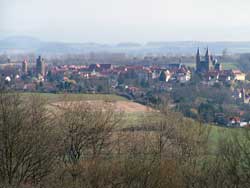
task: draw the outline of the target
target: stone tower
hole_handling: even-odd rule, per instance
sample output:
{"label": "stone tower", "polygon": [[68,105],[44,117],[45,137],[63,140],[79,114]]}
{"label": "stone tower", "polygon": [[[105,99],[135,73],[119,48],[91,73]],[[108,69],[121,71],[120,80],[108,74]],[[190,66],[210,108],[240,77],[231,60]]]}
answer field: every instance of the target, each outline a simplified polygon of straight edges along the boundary
{"label": "stone tower", "polygon": [[36,73],[38,77],[40,73],[41,76],[45,76],[45,63],[43,57],[42,59],[40,55],[36,61]]}
{"label": "stone tower", "polygon": [[27,74],[28,72],[28,64],[27,60],[24,60],[22,63],[22,72],[23,74]]}

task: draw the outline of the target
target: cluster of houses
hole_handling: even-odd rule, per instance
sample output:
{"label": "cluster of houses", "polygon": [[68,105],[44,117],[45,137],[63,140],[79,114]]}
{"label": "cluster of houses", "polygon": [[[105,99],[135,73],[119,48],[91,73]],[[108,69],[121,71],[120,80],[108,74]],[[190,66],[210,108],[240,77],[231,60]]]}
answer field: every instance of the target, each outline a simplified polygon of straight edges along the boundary
{"label": "cluster of houses", "polygon": [[73,77],[76,75],[82,78],[90,79],[91,78],[96,78],[107,77],[118,78],[121,74],[134,75],[134,73],[139,80],[147,80],[145,81],[153,80],[157,80],[167,82],[173,81],[182,83],[187,82],[191,79],[191,72],[185,65],[179,64],[171,64],[165,67],[153,66],[146,67],[144,66],[116,66],[109,64],[92,64],[88,66],[66,65],[53,67],[49,70],[51,75],[62,75],[65,79],[66,75]]}
{"label": "cluster of houses", "polygon": [[[25,60],[22,62],[21,66],[11,69],[13,70],[1,69],[2,79],[5,79],[5,83],[14,83],[17,90],[32,91],[36,91],[37,85],[41,85],[46,89],[43,91],[49,92],[53,92],[55,87],[59,84],[55,82],[64,82],[71,83],[71,85],[77,85],[77,83],[83,80],[108,79],[111,84],[110,88],[116,88],[119,84],[119,78],[125,76],[126,79],[130,79],[132,78],[137,79],[139,83],[142,81],[149,82],[174,83],[178,82],[183,83],[190,81],[191,77],[191,70],[184,65],[180,64],[170,64],[164,67],[160,66],[153,66],[123,65],[101,64],[79,65],[62,65],[56,66],[50,65],[46,65],[44,59],[39,56],[34,67]],[[138,86],[130,85],[124,85],[124,88],[130,90],[135,91],[139,90]]]}
{"label": "cluster of houses", "polygon": [[[196,73],[188,67],[182,64],[170,64],[163,66],[157,65],[151,66],[127,65],[98,64],[82,65],[75,65],[45,66],[45,61],[40,56],[37,60],[35,67],[29,67],[29,63],[27,61],[23,61],[22,66],[17,74],[5,75],[5,81],[9,83],[13,79],[18,81],[18,88],[29,90],[29,86],[33,85],[33,90],[35,84],[43,82],[43,86],[47,86],[50,88],[56,87],[54,81],[70,82],[72,86],[82,80],[86,80],[103,79],[101,78],[109,79],[112,88],[119,86],[119,78],[123,78],[127,79],[136,78],[139,82],[144,81],[152,83],[161,83],[166,86],[167,84],[184,83],[191,81],[192,74],[200,74],[202,78],[202,84],[213,85],[218,82],[229,82],[237,80],[241,82],[245,80],[246,75],[239,70],[222,70],[222,66],[210,53],[208,48],[203,59],[202,59],[199,48],[196,55]],[[243,99],[244,103],[248,103],[248,94],[239,91],[235,96],[239,99]],[[134,88],[130,90],[138,90],[137,86],[130,84],[132,85],[124,85],[125,88]],[[31,77],[33,79],[26,79]],[[50,92],[51,90],[45,90]]]}
{"label": "cluster of houses", "polygon": [[209,84],[213,85],[215,83],[220,81],[221,82],[239,81],[245,81],[245,77],[246,77],[245,73],[244,73],[239,70],[210,70],[204,74],[205,79]]}
{"label": "cluster of houses", "polygon": [[228,124],[226,125],[229,127],[240,127],[242,128],[246,127],[250,127],[250,122],[245,121],[241,121],[240,117],[231,117],[229,120]]}
{"label": "cluster of houses", "polygon": [[[56,87],[54,81],[70,82],[72,86],[80,81],[88,79],[91,80],[104,78],[109,80],[112,89],[119,85],[119,78],[123,77],[127,79],[136,78],[139,82],[143,81],[157,83],[162,83],[166,88],[170,84],[181,83],[185,83],[190,81],[194,71],[188,67],[182,64],[170,64],[163,66],[157,65],[151,66],[127,65],[98,64],[82,65],[77,65],[45,66],[45,62],[40,56],[37,60],[35,67],[31,67],[27,61],[23,61],[22,66],[18,74],[6,75],[5,81],[10,83],[12,79],[16,79],[18,83],[16,87],[19,89],[29,90],[29,88],[34,88],[31,90],[35,90],[35,84],[43,82],[43,86],[46,86],[51,89],[45,91],[53,91],[52,87]],[[208,49],[207,50],[203,61],[198,48],[196,59],[196,74],[200,74],[202,77],[202,84],[213,85],[218,82],[244,81],[246,76],[246,75],[239,70],[222,70],[222,66],[210,53]],[[240,91],[236,97],[244,99],[244,103],[247,103],[248,99],[248,95],[241,92]],[[124,85],[124,88],[133,88],[132,91],[139,90],[136,85]],[[27,79],[30,75],[33,79]],[[34,72],[34,74],[30,74],[30,72]],[[21,82],[25,79],[25,83]]]}

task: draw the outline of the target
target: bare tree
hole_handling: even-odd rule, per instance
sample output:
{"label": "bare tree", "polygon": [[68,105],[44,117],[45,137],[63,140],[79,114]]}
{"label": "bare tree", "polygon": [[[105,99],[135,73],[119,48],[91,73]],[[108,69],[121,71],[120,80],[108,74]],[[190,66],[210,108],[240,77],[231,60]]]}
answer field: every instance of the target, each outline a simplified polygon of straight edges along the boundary
{"label": "bare tree", "polygon": [[0,181],[4,184],[9,185],[32,184],[36,184],[40,182],[42,178],[46,176],[50,172],[55,156],[53,146],[53,138],[50,132],[50,128],[52,119],[47,111],[44,101],[40,98],[35,96],[30,96],[28,100],[26,100],[17,94],[11,93],[6,93],[2,91],[0,93],[0,166]]}
{"label": "bare tree", "polygon": [[[105,108],[96,106],[95,108],[83,102],[64,102],[60,107],[60,117],[59,124],[63,130],[62,139],[63,140],[61,156],[62,157],[65,170],[64,172],[70,173],[73,179],[73,182],[76,182],[77,177],[81,175],[86,169],[91,164],[93,168],[98,169],[98,161],[102,159],[110,156],[110,152],[112,148],[111,144],[113,140],[112,136],[116,126],[120,121],[121,117],[121,113],[115,113],[109,106],[105,106]],[[98,183],[98,181],[92,181],[92,183]],[[90,181],[86,180],[85,184]],[[84,180],[83,176],[80,177]],[[92,173],[92,178],[94,175]]]}

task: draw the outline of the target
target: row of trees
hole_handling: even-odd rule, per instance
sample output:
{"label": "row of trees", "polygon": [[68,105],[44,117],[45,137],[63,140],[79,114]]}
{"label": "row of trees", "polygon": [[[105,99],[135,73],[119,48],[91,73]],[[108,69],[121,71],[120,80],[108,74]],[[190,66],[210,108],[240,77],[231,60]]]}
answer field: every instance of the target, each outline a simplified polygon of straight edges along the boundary
{"label": "row of trees", "polygon": [[243,134],[236,131],[230,136],[226,134],[217,139],[218,143],[211,140],[211,128],[184,118],[179,114],[171,111],[163,104],[161,108],[161,118],[157,121],[136,122],[133,129],[121,128],[124,121],[122,113],[114,111],[111,106],[99,107],[94,109],[85,103],[65,101],[56,105],[49,105],[45,100],[38,96],[24,97],[16,94],[0,92],[0,182],[2,187],[84,187],[107,188],[143,187],[147,188],[156,187],[249,187],[249,175],[250,160],[249,149],[250,135],[246,129]]}

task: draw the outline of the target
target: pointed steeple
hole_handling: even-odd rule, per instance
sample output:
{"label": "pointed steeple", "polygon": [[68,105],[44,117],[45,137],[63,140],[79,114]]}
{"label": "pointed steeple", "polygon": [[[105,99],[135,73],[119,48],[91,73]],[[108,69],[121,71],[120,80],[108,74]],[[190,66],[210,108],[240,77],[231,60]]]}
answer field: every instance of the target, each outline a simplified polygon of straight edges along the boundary
{"label": "pointed steeple", "polygon": [[208,47],[207,48],[205,56],[206,70],[208,72],[210,70],[212,63],[211,57]]}
{"label": "pointed steeple", "polygon": [[200,65],[201,61],[200,52],[199,48],[197,49],[196,60],[196,71],[199,72],[200,70]]}
{"label": "pointed steeple", "polygon": [[199,61],[200,63],[200,51],[198,47],[197,51],[196,58],[197,63]]}
{"label": "pointed steeple", "polygon": [[205,56],[206,58],[210,56],[209,50],[207,46],[207,48]]}
{"label": "pointed steeple", "polygon": [[208,47],[207,48],[205,56],[205,60],[210,63],[211,61],[211,57]]}
{"label": "pointed steeple", "polygon": [[200,56],[200,49],[198,47],[196,56]]}

